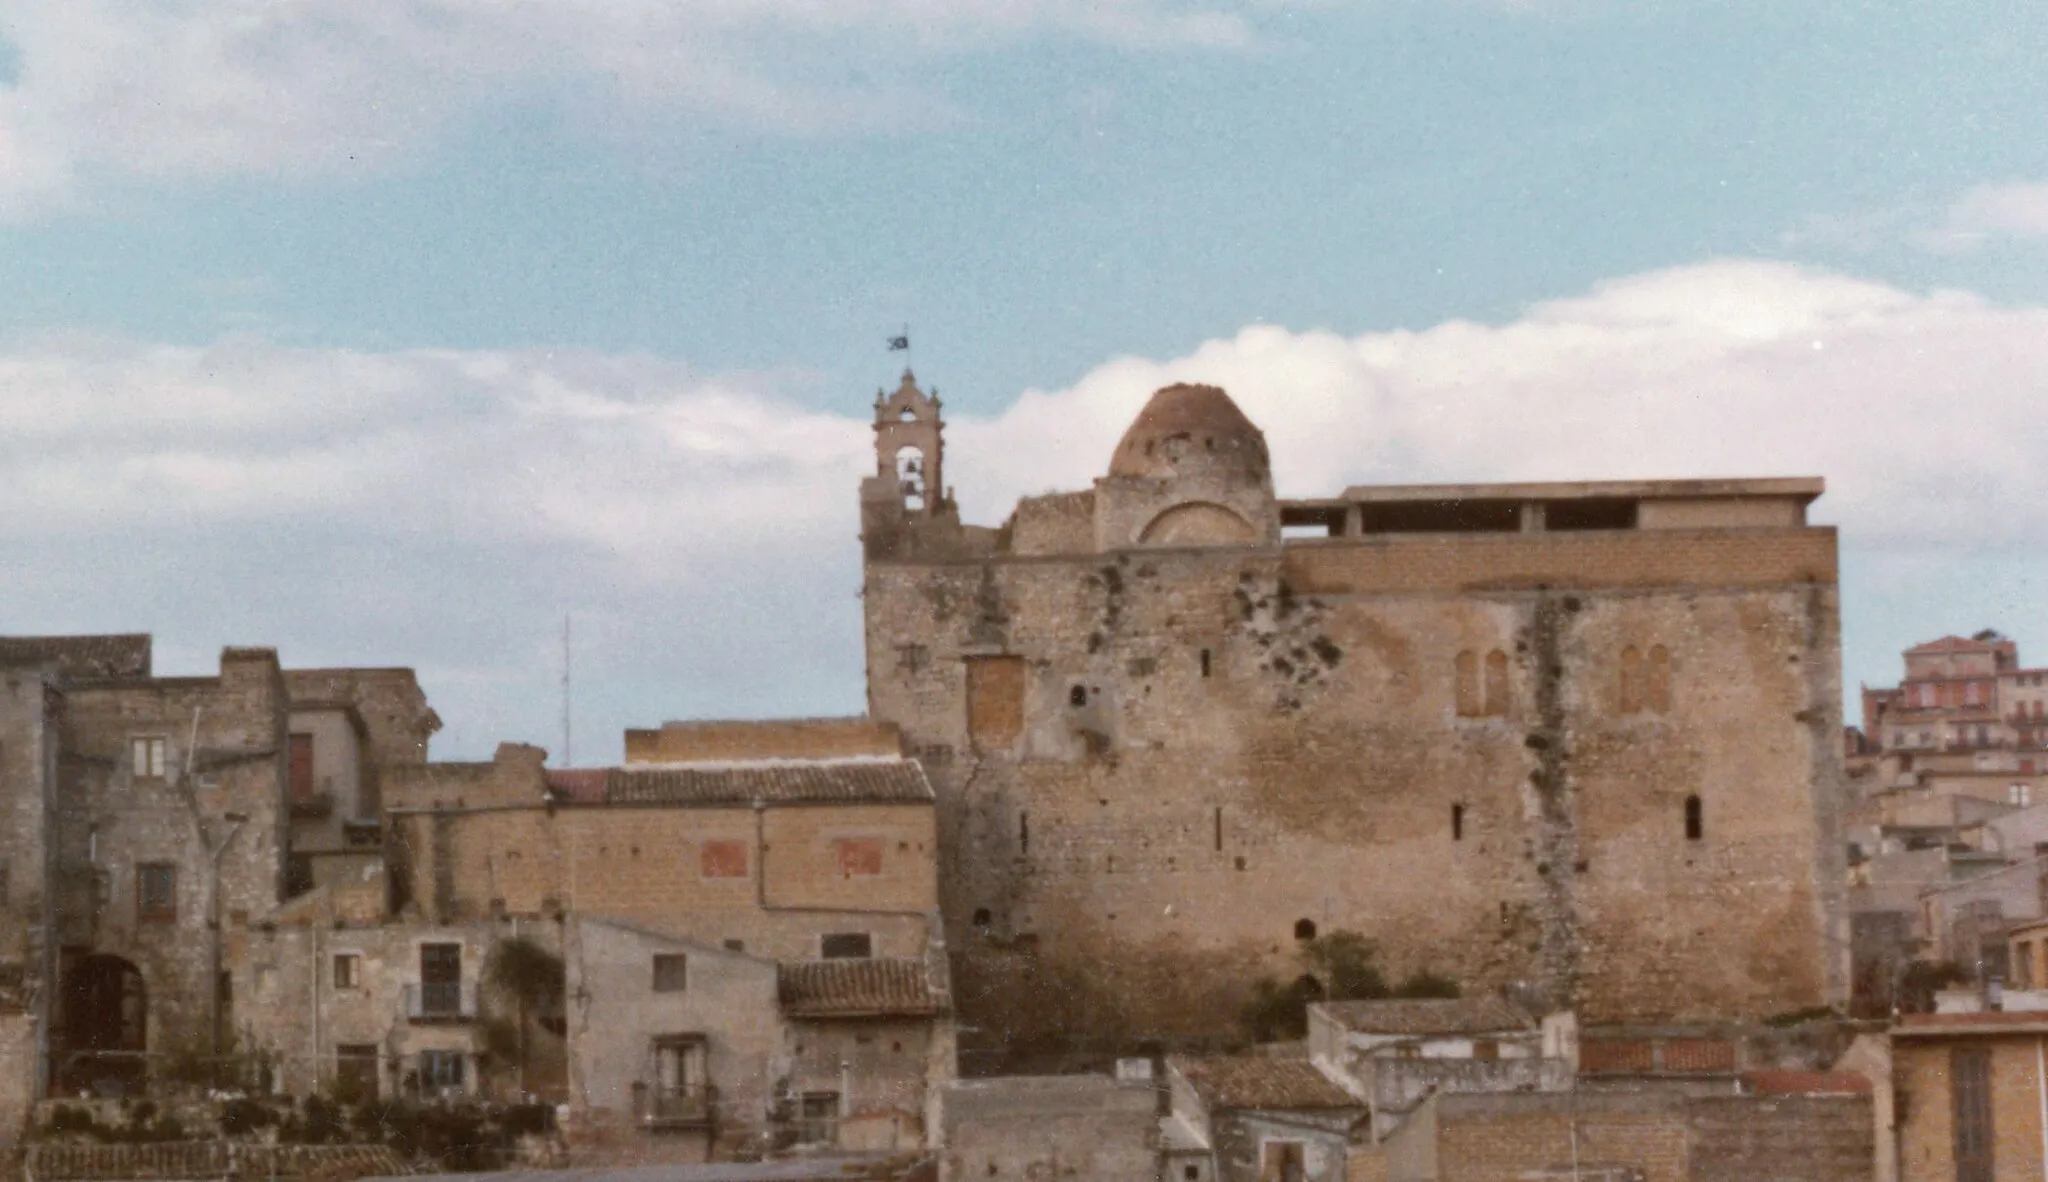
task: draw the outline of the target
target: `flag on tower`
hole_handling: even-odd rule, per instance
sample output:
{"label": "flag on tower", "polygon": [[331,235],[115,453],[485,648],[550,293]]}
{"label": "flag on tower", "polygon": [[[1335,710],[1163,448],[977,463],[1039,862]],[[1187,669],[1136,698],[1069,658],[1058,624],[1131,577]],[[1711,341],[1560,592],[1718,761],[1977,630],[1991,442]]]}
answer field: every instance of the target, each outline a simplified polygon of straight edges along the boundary
{"label": "flag on tower", "polygon": [[888,337],[888,351],[907,351],[910,347],[909,339],[907,334]]}

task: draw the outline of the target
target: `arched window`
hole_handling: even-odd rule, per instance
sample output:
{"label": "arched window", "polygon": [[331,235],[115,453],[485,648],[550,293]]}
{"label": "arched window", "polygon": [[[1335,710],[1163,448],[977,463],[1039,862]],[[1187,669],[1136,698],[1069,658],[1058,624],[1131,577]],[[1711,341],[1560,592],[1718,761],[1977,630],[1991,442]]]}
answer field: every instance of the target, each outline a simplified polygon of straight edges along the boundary
{"label": "arched window", "polygon": [[1304,918],[1297,921],[1294,927],[1294,938],[1299,941],[1307,941],[1315,939],[1317,930],[1315,924],[1311,919]]}
{"label": "arched window", "polygon": [[1648,708],[1658,713],[1668,713],[1671,705],[1670,658],[1668,650],[1664,646],[1658,645],[1649,649],[1645,693]]}
{"label": "arched window", "polygon": [[914,446],[905,446],[896,451],[895,462],[898,485],[906,509],[921,510],[925,506],[927,491],[925,463],[922,450]]}
{"label": "arched window", "polygon": [[1691,795],[1686,798],[1684,806],[1684,818],[1686,838],[1691,841],[1701,840],[1703,836],[1703,826],[1702,803],[1698,795]]}
{"label": "arched window", "polygon": [[1483,704],[1479,679],[1479,663],[1477,655],[1469,650],[1458,653],[1455,662],[1455,692],[1456,712],[1459,717],[1476,717],[1481,713]]}
{"label": "arched window", "polygon": [[1635,713],[1644,707],[1644,695],[1642,657],[1636,647],[1624,647],[1621,657],[1620,674],[1620,709],[1622,713]]}
{"label": "arched window", "polygon": [[1502,650],[1495,649],[1488,654],[1485,664],[1485,694],[1484,713],[1490,716],[1507,716],[1509,709],[1508,658]]}
{"label": "arched window", "polygon": [[1085,686],[1077,684],[1071,687],[1069,697],[1070,707],[1083,707],[1087,705],[1088,697],[1088,692]]}

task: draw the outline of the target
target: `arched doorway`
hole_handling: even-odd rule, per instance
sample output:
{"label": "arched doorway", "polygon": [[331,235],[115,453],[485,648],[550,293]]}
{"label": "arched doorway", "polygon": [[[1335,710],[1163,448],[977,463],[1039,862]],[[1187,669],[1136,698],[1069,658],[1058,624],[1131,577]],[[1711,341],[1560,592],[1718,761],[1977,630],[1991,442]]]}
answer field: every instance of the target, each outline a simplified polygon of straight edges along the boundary
{"label": "arched doorway", "polygon": [[131,962],[110,954],[99,953],[80,957],[65,966],[59,999],[59,1023],[53,1043],[52,1087],[56,1094],[73,1095],[83,1092],[99,1095],[126,1096],[142,1094],[147,1073],[144,1055],[147,1044],[147,988],[141,973]]}

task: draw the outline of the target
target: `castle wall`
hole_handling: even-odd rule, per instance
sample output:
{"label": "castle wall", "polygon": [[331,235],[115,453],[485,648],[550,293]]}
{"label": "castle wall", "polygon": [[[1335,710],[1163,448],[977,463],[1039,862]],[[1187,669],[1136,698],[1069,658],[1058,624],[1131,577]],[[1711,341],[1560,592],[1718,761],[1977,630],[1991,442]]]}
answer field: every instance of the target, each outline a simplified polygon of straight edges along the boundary
{"label": "castle wall", "polygon": [[[1523,982],[1596,1021],[1765,1016],[1841,996],[1837,791],[1838,611],[1832,530],[1804,528],[1402,536],[1264,547],[920,563],[870,560],[865,591],[872,714],[900,726],[940,794],[941,889],[965,1025],[1018,1041],[1070,1035],[1104,1041],[1228,1034],[1257,977],[1294,978],[1297,921],[1373,937],[1393,975],[1430,967],[1474,990]],[[1506,683],[1461,700],[1460,671]],[[1699,838],[1687,838],[1687,797],[1698,797]],[[1661,689],[1644,692],[1655,657]]]}

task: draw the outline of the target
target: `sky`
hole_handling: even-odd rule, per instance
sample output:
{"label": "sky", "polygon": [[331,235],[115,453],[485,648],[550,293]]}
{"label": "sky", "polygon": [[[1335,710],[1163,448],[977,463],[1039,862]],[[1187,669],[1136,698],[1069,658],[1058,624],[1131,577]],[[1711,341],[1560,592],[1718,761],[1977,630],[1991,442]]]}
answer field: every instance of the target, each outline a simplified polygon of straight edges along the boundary
{"label": "sky", "polygon": [[1907,644],[1995,626],[2048,665],[2048,178],[2048,5],[1962,0],[1920,5],[1838,0],[0,0],[0,633],[153,632],[159,672],[207,672],[225,644],[275,644],[287,665],[411,665],[444,720],[437,757],[484,758],[501,739],[536,742],[563,758],[563,620],[571,621],[573,762],[616,761],[622,729],[676,718],[858,713],[863,707],[856,499],[872,399],[904,366],[885,339],[908,330],[916,372],[948,405],[948,477],[969,520],[998,524],[1018,495],[1086,486],[1151,388],[1179,379],[1224,384],[1268,434],[1282,495],[1322,495],[1352,483],[1799,475],[1828,479],[1814,519],[1841,528],[1845,685],[1889,683]]}

